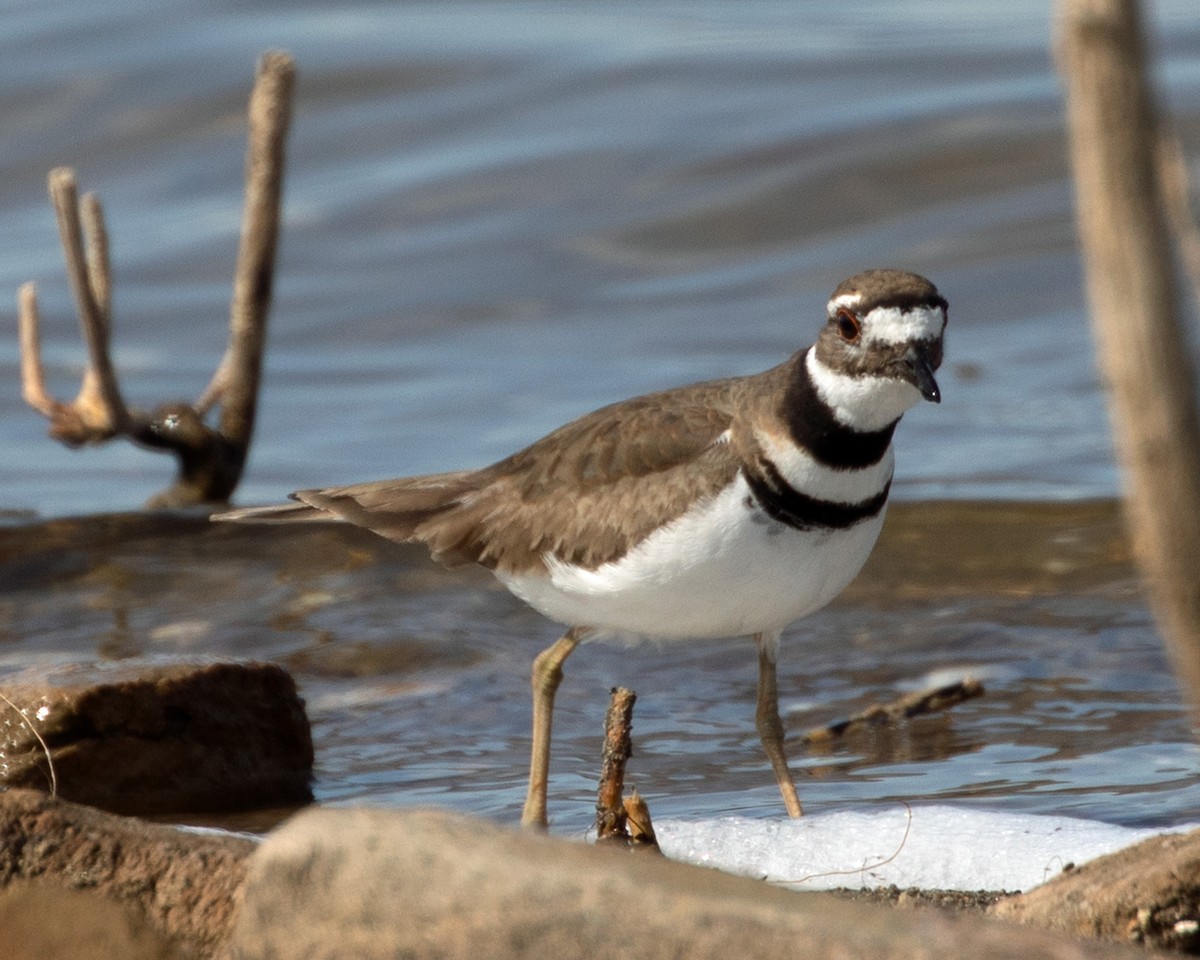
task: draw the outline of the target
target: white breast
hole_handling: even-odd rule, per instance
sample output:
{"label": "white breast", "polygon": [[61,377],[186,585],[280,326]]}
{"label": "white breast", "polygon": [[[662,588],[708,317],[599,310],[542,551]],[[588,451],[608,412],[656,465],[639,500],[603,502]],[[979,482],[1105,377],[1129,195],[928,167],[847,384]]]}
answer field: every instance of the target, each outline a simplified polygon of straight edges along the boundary
{"label": "white breast", "polygon": [[890,445],[877,463],[858,469],[836,469],[820,463],[805,448],[760,430],[754,430],[757,443],[782,477],[793,489],[802,491],[809,496],[836,503],[853,504],[868,500],[877,495],[892,481],[895,462],[894,449]]}
{"label": "white breast", "polygon": [[767,517],[752,502],[746,481],[739,475],[733,484],[645,539],[622,558],[591,571],[550,558],[548,576],[496,574],[510,591],[549,618],[568,625],[592,627],[603,633],[630,634],[660,639],[727,637],[781,630],[791,622],[824,606],[856,576],[874,545],[883,521],[883,512],[845,530],[796,530]]}

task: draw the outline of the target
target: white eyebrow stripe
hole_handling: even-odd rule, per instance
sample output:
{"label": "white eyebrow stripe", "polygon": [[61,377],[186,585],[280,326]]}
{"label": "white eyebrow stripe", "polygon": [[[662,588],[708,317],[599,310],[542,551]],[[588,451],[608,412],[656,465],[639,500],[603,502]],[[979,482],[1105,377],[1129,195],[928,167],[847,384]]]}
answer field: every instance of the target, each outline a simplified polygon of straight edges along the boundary
{"label": "white eyebrow stripe", "polygon": [[864,342],[871,344],[898,344],[935,339],[942,334],[946,322],[941,307],[929,306],[902,310],[897,307],[876,307],[861,318]]}

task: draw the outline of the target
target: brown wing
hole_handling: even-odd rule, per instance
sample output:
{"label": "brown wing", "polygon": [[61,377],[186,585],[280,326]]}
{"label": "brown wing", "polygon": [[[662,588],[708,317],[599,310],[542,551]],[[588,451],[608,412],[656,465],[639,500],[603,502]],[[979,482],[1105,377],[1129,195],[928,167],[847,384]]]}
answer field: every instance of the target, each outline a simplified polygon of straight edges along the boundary
{"label": "brown wing", "polygon": [[419,541],[427,544],[435,558],[449,565],[472,562],[512,572],[539,569],[546,553],[591,568],[620,556],[656,527],[681,515],[695,498],[713,495],[732,479],[738,463],[729,443],[719,439],[732,423],[732,395],[740,380],[723,380],[684,387],[615,404],[579,418],[510,457],[482,470],[391,480],[294,494],[303,502],[400,541]]}
{"label": "brown wing", "polygon": [[539,568],[546,553],[591,568],[618,557],[657,527],[681,515],[695,498],[713,495],[731,480],[738,467],[729,444],[719,439],[733,421],[731,393],[737,381],[724,380],[680,388],[619,403],[580,418],[487,470],[488,481],[475,502],[448,518],[437,540],[449,544],[462,534],[472,558],[490,567],[516,571]]}

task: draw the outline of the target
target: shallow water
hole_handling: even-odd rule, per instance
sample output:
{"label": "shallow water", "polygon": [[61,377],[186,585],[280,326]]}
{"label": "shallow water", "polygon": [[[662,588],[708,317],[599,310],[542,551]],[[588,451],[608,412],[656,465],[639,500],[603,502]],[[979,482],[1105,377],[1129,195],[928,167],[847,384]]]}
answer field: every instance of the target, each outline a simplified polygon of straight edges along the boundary
{"label": "shallow water", "polygon": [[[871,568],[836,605],[792,629],[780,668],[789,728],[798,732],[961,669],[983,677],[989,695],[938,717],[797,760],[811,809],[923,797],[1024,812],[1068,813],[1141,826],[1195,818],[1198,760],[1108,502],[1119,490],[1082,299],[1046,2],[1019,0],[1001,7],[962,2],[598,4],[492,3],[309,3],[10,3],[0,46],[0,288],[40,282],[48,379],[60,396],[74,394],[82,355],[44,186],[49,167],[71,163],[107,206],[116,278],[116,358],[126,393],[138,405],[201,392],[221,351],[240,205],[243,111],[255,56],[271,46],[293,50],[299,66],[282,242],[259,431],[240,500],[268,502],[297,487],[486,463],[600,403],[671,384],[767,368],[811,340],[832,285],[868,265],[898,265],[928,273],[952,302],[943,404],[914,411],[898,431],[897,509]],[[121,517],[167,483],[170,463],[121,443],[72,453],[53,444],[18,395],[18,355],[13,335],[0,342],[0,509],[11,519],[0,558],[0,662],[7,669],[42,660],[170,654],[280,657],[299,674],[317,730],[322,800],[446,804],[510,820],[519,806],[525,764],[528,662],[554,631],[480,574],[448,574],[366,535],[214,531],[195,520]],[[591,646],[571,659],[558,725],[551,808],[561,830],[587,823],[607,688],[620,682],[639,691],[633,776],[659,817],[779,813],[752,727],[754,662],[746,642],[632,650]],[[1191,0],[1153,5],[1160,83],[1192,155],[1200,149],[1200,23]]]}
{"label": "shallow water", "polygon": [[[785,634],[778,681],[802,796],[811,813],[909,801],[952,802],[980,809],[1071,816],[1137,826],[1178,824],[1199,818],[1200,759],[1154,630],[1137,591],[1114,504],[903,503],[891,513],[881,544],[861,579],[830,607]],[[478,571],[445,572],[414,551],[350,528],[231,527],[193,518],[124,515],[0,529],[0,576],[9,585],[0,628],[0,669],[67,659],[218,655],[274,658],[294,671],[307,702],[318,749],[317,797],[331,803],[437,804],[509,821],[520,813],[527,759],[529,662],[555,631]],[[755,658],[749,640],[634,647],[589,644],[570,659],[557,710],[550,799],[556,830],[581,834],[591,821],[607,692],[617,684],[636,689],[635,754],[628,775],[659,818],[780,817],[782,806],[753,729]],[[806,750],[798,734],[900,694],[967,674],[983,680],[987,694],[941,714]]]}

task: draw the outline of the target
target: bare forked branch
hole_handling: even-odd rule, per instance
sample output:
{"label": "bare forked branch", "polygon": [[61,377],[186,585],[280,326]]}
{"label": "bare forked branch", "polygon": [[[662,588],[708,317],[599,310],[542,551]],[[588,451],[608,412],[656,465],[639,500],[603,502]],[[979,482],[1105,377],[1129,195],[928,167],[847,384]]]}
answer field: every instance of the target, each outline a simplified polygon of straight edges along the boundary
{"label": "bare forked branch", "polygon": [[[51,436],[71,446],[103,442],[120,435],[146,448],[174,452],[180,464],[175,484],[149,502],[152,507],[225,502],[239,482],[253,431],[280,221],[285,142],[290,119],[295,63],[286,52],[270,52],[261,58],[249,107],[249,142],[246,164],[246,194],[230,321],[230,341],[213,377],[196,404],[166,403],[147,413],[125,406],[111,355],[112,287],[108,236],[99,198],[89,193],[78,199],[75,176],[70,168],[57,168],[49,174],[49,189],[56,216],[69,279],[89,357],[78,395],[69,404],[57,400],[47,391],[40,349],[40,321],[34,284],[23,285],[18,296],[23,396],[27,404],[49,419]],[[204,423],[204,416],[219,403],[222,409],[216,430]]]}

